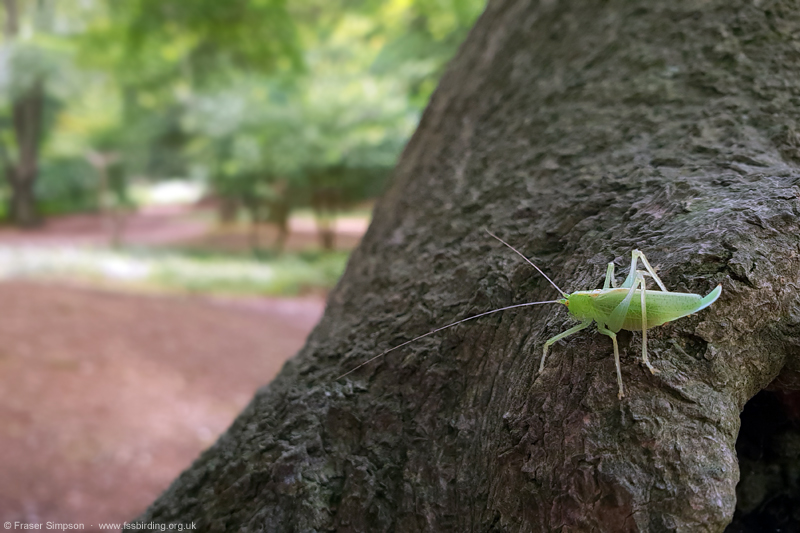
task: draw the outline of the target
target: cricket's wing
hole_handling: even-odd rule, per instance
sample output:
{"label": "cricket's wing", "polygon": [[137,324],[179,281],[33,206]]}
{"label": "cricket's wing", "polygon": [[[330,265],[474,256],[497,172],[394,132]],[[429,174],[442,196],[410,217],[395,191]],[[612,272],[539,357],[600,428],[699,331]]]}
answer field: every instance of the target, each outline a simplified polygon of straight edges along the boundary
{"label": "cricket's wing", "polygon": [[[646,299],[647,325],[648,329],[691,314],[701,310],[712,304],[721,295],[721,286],[719,286],[705,297],[695,294],[649,290],[645,292]],[[607,291],[603,291],[592,300],[598,316],[609,316],[622,301],[630,289],[613,289]],[[630,331],[642,330],[641,291],[637,289],[630,303],[621,328]]]}

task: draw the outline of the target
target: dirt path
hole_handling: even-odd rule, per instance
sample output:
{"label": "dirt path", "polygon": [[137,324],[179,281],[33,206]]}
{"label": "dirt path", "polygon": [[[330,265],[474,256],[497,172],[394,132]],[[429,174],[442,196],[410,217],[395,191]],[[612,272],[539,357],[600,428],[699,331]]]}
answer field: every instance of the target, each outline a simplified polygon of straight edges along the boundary
{"label": "dirt path", "polygon": [[273,378],[285,360],[295,354],[324,310],[320,299],[250,301],[246,306],[235,302],[182,297],[128,295],[61,286],[16,282],[0,283],[0,514],[2,521],[45,522],[49,520],[84,523],[89,531],[99,523],[131,519],[167,487],[168,483],[225,429],[258,388]]}

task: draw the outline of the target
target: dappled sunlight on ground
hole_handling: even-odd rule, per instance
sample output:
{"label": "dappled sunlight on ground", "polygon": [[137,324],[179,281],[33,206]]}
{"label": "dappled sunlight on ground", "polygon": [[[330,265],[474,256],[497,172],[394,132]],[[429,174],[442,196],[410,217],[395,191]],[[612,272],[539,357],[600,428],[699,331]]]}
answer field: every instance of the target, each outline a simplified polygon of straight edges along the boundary
{"label": "dappled sunlight on ground", "polygon": [[[250,228],[245,224],[221,226],[217,224],[215,210],[181,205],[144,207],[123,216],[122,244],[136,246],[180,246],[197,247],[206,243],[208,248],[218,252],[236,251],[241,252],[250,250]],[[0,227],[0,243],[7,245],[104,247],[111,245],[110,218],[94,214],[76,214],[46,219],[42,226],[33,230],[25,230],[8,227]],[[285,248],[294,251],[318,248],[317,229],[312,216],[293,216],[289,222],[290,233]],[[336,249],[350,250],[356,246],[369,224],[369,216],[346,216],[336,219]],[[275,241],[278,232],[273,226],[264,224],[258,230],[261,245],[267,248]]]}
{"label": "dappled sunlight on ground", "polygon": [[0,229],[0,279],[37,279],[79,282],[85,285],[143,290],[240,294],[289,295],[304,293],[323,293],[334,284],[343,271],[349,252],[357,245],[369,222],[367,215],[342,218],[336,222],[335,250],[320,249],[314,219],[307,215],[290,218],[290,233],[282,251],[272,248],[278,233],[274,226],[265,224],[255,229],[243,224],[218,225],[212,210],[183,207],[151,207],[126,216],[125,230],[120,233],[121,246],[111,247],[108,220],[100,215],[75,215],[51,220],[35,230]]}

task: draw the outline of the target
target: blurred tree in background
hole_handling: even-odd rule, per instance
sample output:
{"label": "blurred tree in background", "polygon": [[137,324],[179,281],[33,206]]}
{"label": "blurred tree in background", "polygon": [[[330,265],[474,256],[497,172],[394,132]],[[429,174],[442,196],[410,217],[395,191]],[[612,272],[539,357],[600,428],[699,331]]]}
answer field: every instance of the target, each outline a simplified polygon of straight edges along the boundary
{"label": "blurred tree in background", "polygon": [[41,1],[30,4],[16,0],[4,0],[5,16],[3,31],[3,44],[0,61],[0,154],[9,190],[7,205],[8,216],[16,225],[33,226],[39,221],[35,188],[39,165],[40,150],[50,131],[67,94],[63,91],[65,73],[69,67],[69,58],[64,54],[66,45],[52,34],[59,14],[54,2]]}
{"label": "blurred tree in background", "polygon": [[287,237],[289,213],[296,207],[313,208],[323,246],[333,247],[333,219],[342,209],[377,196],[449,59],[484,6],[483,0],[311,0],[289,4],[284,0],[126,0],[5,0],[5,38],[0,65],[0,150],[5,168],[6,218],[18,225],[35,225],[39,214],[92,209],[114,210],[129,204],[125,192],[132,179],[151,181],[179,177],[204,181],[228,218],[243,209],[253,223],[253,247],[258,248],[257,224],[270,221],[279,227],[278,248]]}

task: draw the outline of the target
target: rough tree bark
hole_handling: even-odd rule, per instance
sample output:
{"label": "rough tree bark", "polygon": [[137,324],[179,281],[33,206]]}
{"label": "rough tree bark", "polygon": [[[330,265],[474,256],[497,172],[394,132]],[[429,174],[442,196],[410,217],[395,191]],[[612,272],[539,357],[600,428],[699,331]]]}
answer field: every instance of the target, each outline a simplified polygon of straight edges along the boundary
{"label": "rough tree bark", "polygon": [[[783,371],[800,368],[798,281],[800,277],[800,133],[800,4],[790,1],[660,0],[493,0],[449,68],[405,153],[371,226],[329,301],[325,316],[299,354],[258,394],[230,428],[139,519],[163,522],[196,521],[204,531],[722,531],[734,513],[739,472],[734,446],[744,403]],[[543,375],[535,376],[542,342],[571,324],[563,308],[539,307],[503,312],[421,340],[337,382],[334,377],[383,349],[466,315],[519,302],[552,299],[555,291],[523,262],[486,236],[482,228],[492,228],[545,268],[565,290],[601,287],[606,261],[615,260],[623,276],[633,247],[643,249],[671,290],[704,294],[722,282],[722,298],[706,311],[652,330],[648,345],[659,374],[652,376],[639,365],[640,335],[620,336],[627,398],[617,401],[611,342],[591,328],[555,345]]]}

